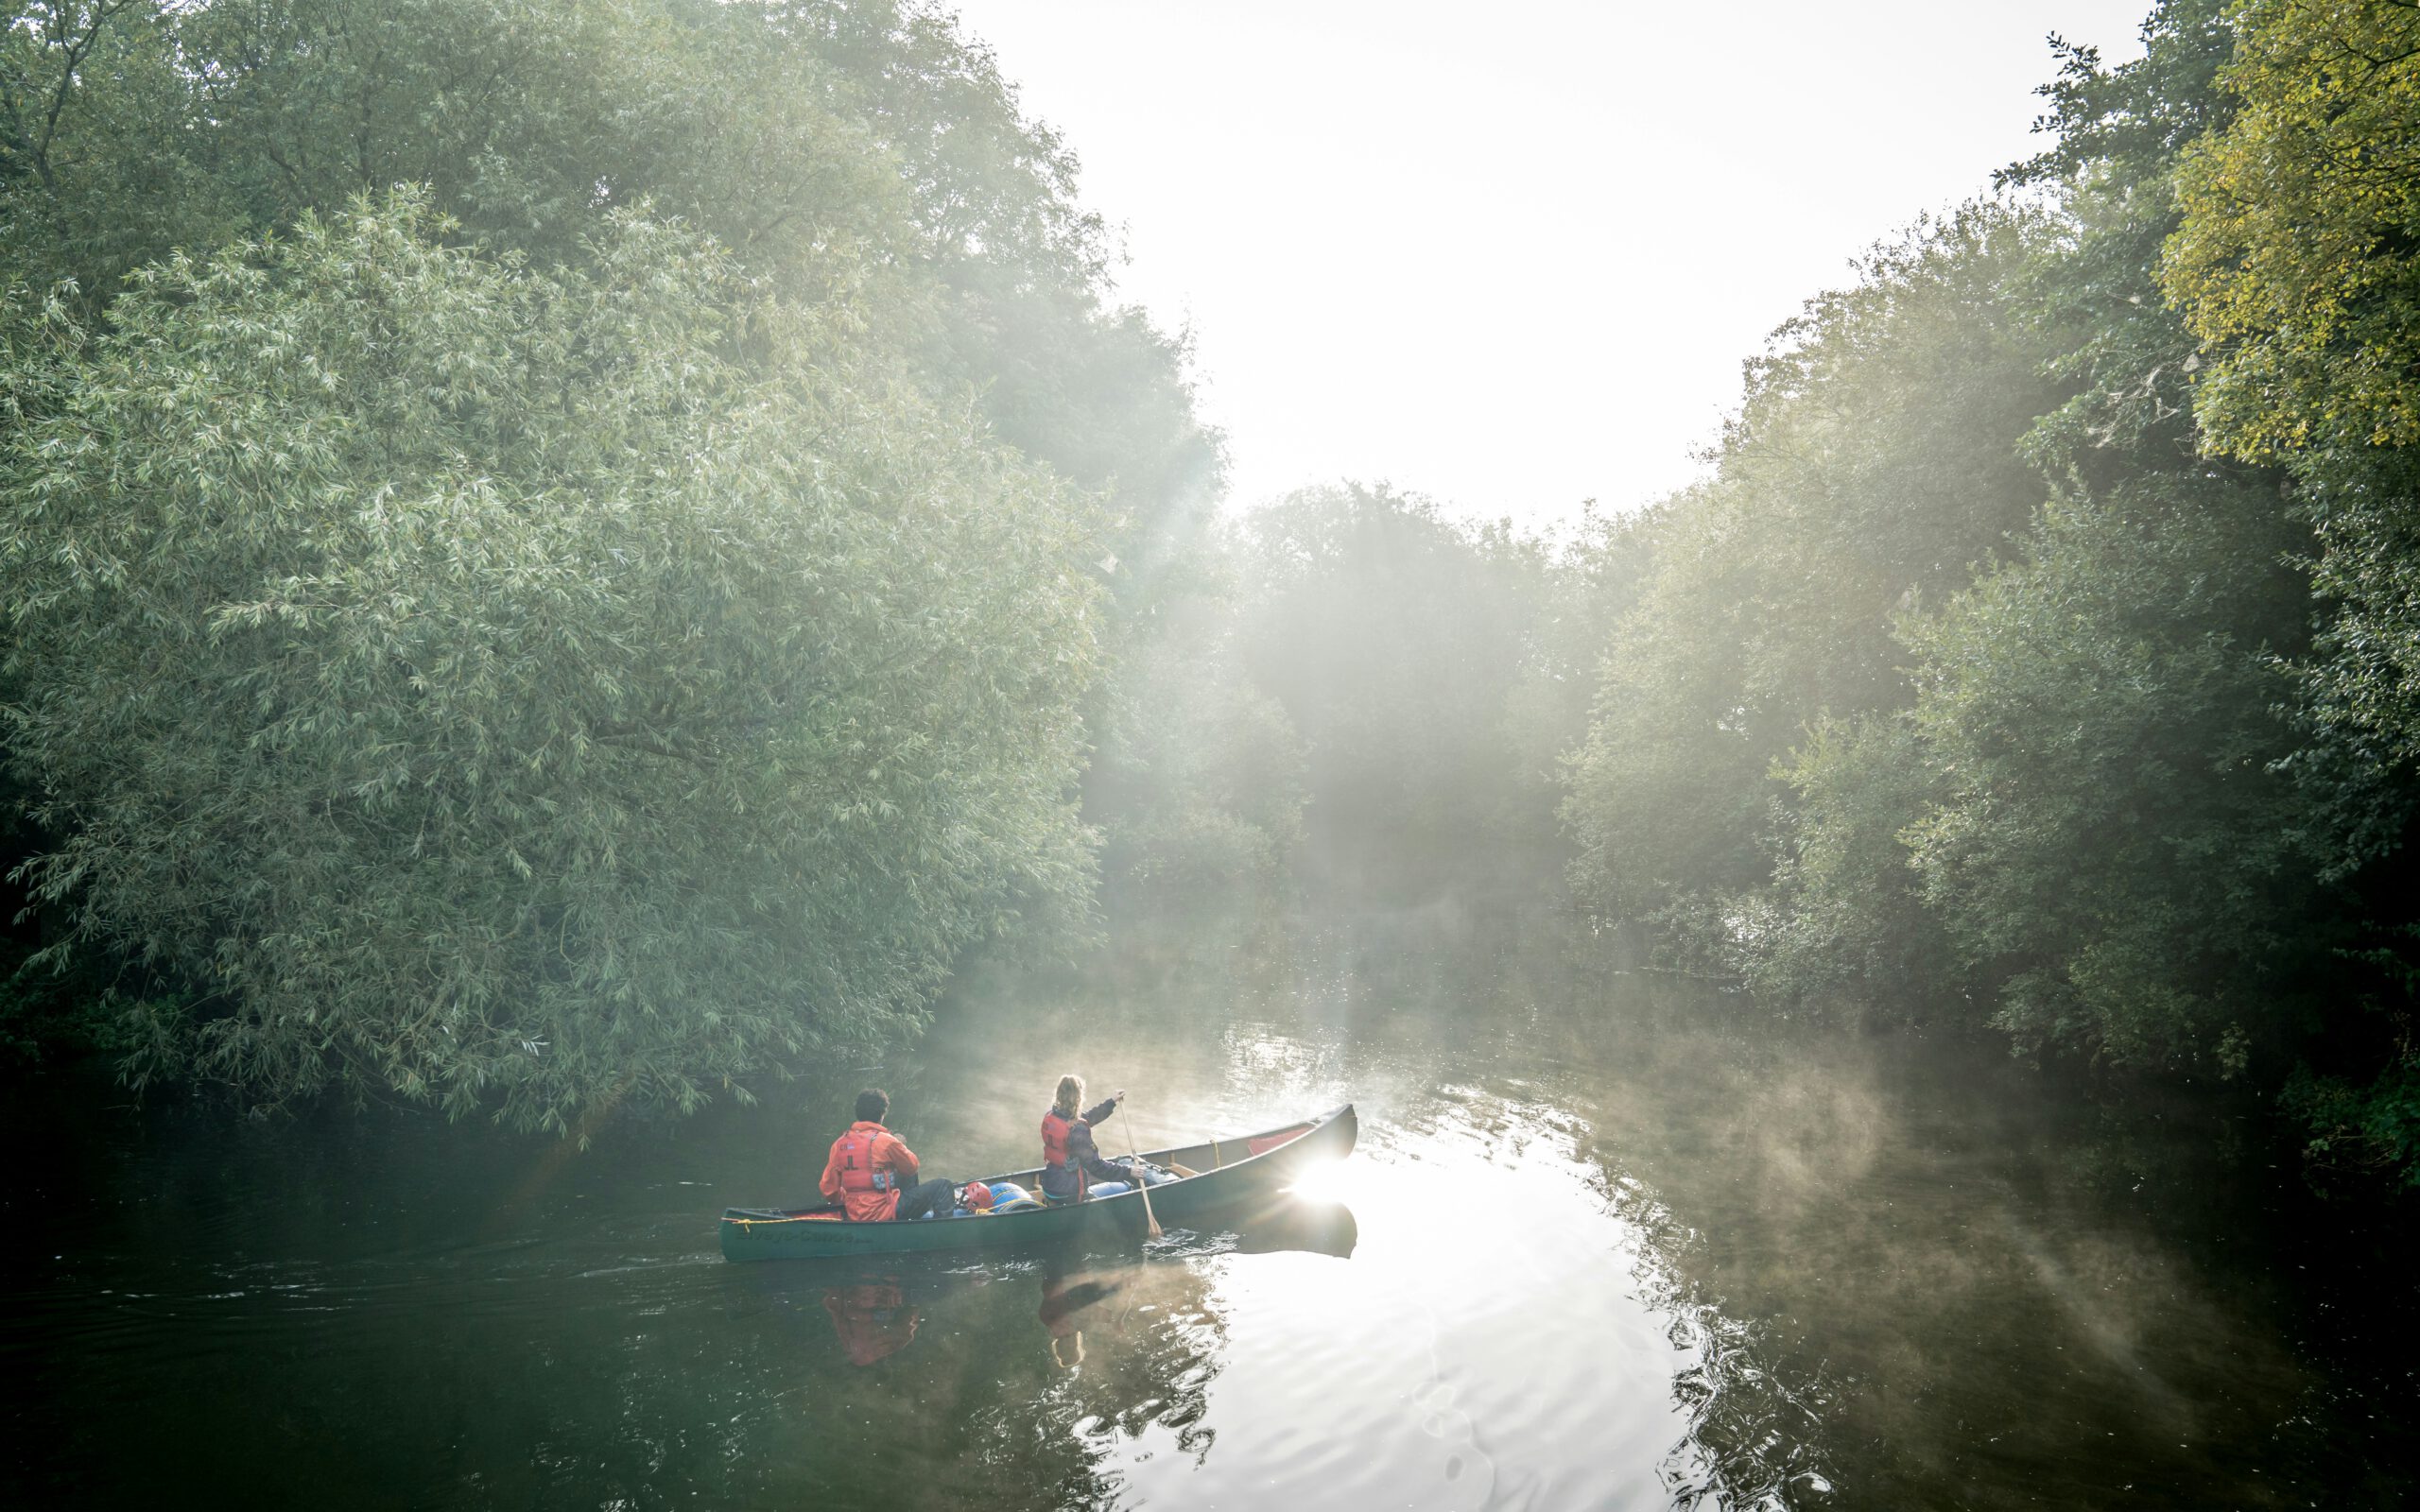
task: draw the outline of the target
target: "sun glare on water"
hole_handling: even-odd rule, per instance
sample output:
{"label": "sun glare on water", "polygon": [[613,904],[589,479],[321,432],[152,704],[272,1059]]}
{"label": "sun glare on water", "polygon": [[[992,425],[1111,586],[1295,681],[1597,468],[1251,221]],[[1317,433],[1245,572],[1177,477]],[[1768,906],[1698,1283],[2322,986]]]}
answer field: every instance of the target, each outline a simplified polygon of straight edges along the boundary
{"label": "sun glare on water", "polygon": [[1288,1190],[1295,1197],[1317,1202],[1349,1202],[1357,1193],[1350,1161],[1341,1160],[1325,1160],[1306,1167],[1299,1173]]}

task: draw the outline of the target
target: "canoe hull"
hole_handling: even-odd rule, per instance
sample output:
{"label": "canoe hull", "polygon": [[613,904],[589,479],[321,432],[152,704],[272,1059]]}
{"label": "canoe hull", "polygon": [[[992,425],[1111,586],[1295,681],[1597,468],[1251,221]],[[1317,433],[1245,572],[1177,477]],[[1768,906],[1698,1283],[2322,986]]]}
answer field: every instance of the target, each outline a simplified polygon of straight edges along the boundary
{"label": "canoe hull", "polygon": [[[1140,1238],[1148,1228],[1142,1193],[1132,1192],[1115,1196],[1007,1213],[892,1223],[851,1223],[806,1216],[825,1210],[726,1209],[719,1226],[722,1255],[730,1262],[869,1256],[963,1249],[1057,1246],[1070,1241]],[[1349,1104],[1316,1119],[1234,1140],[1145,1153],[1156,1164],[1185,1164],[1201,1175],[1150,1188],[1150,1211],[1164,1227],[1202,1227],[1217,1219],[1248,1219],[1253,1211],[1285,1200],[1285,1192],[1305,1168],[1349,1155],[1358,1134],[1354,1108]],[[1305,1132],[1260,1154],[1233,1159],[1251,1144],[1301,1126]],[[1015,1180],[1038,1192],[1038,1173],[1023,1172],[991,1179]]]}

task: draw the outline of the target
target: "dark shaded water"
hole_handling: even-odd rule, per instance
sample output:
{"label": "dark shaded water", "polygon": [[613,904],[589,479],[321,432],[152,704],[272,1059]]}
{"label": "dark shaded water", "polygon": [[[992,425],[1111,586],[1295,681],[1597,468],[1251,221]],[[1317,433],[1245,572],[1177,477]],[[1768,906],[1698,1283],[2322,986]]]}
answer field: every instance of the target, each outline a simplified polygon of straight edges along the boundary
{"label": "dark shaded water", "polygon": [[[2111,1120],[1979,1049],[1776,1032],[1698,986],[1613,970],[1613,953],[1550,908],[1438,905],[1173,939],[1132,930],[1080,978],[977,973],[921,1047],[680,1124],[614,1123],[585,1153],[404,1112],[256,1124],[56,1082],[17,1093],[6,1113],[7,1448],[0,1496],[9,1505],[167,1503],[430,1507],[1044,1507],[2273,1506],[2395,1504],[2413,1485],[2411,1371],[2391,1341],[2410,1319],[2411,1278],[2383,1239],[2327,1230],[2245,1133],[2203,1115]],[[929,1171],[964,1176],[1027,1162],[1056,1074],[1074,1066],[1100,1091],[1123,1085],[1144,1145],[1268,1125],[1350,1098],[1361,1109],[1362,1145],[1287,1218],[1240,1234],[1175,1232],[1137,1253],[928,1260],[883,1271],[720,1262],[712,1221],[721,1206],[804,1196],[856,1084],[881,1082]]]}

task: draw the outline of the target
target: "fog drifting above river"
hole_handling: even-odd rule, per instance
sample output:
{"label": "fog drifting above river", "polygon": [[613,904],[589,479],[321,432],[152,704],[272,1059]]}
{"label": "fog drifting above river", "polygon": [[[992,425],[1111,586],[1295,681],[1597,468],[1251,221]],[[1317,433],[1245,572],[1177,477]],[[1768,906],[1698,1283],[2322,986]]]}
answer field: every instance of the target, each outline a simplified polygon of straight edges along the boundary
{"label": "fog drifting above river", "polygon": [[[2395,1474],[2372,1412],[2384,1386],[2275,1292],[2276,1250],[2201,1126],[2107,1121],[1987,1047],[1794,1033],[1698,982],[1637,970],[1624,944],[1546,900],[1431,902],[1173,925],[1126,919],[1078,970],[975,964],[920,1045],[875,1059],[839,1058],[754,1108],[609,1125],[584,1153],[410,1114],[243,1125],[173,1107],[32,1150],[7,1199],[51,1221],[12,1230],[17,1366],[40,1383],[47,1484],[117,1500],[247,1474],[264,1497],[372,1485],[424,1506],[579,1506],[700,1496],[734,1507],[876,1497],[913,1507],[1218,1505],[1263,1499],[1414,1507],[2259,1505]],[[711,1246],[717,1209],[803,1199],[856,1086],[877,1081],[929,1170],[961,1177],[1025,1164],[1059,1072],[1131,1095],[1101,1139],[1112,1151],[1266,1126],[1351,1099],[1362,1142],[1286,1211],[1117,1253],[940,1256],[890,1265],[721,1263]],[[133,1390],[157,1454],[120,1456],[88,1430]]]}

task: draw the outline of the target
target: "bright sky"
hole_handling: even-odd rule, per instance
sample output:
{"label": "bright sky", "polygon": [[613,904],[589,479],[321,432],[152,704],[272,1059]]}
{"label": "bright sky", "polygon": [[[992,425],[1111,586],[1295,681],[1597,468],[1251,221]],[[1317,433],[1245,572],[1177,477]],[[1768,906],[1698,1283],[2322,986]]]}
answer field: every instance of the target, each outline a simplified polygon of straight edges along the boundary
{"label": "bright sky", "polygon": [[2033,89],[2053,72],[2046,33],[2099,45],[2111,61],[2135,56],[2147,0],[1736,0],[1720,5],[1378,0],[961,0],[965,29],[993,45],[1027,111],[1058,128],[1082,160],[1084,199],[1123,231],[1122,295],[1195,335],[1207,414],[1230,435],[1236,507],[1326,478],[1386,479],[1472,514],[1547,523],[1591,497],[1620,509],[1683,483],[1738,391],[1738,363],[1809,294],[1845,280],[1854,254],[1915,217],[1983,191],[1995,167],[2035,150]]}

